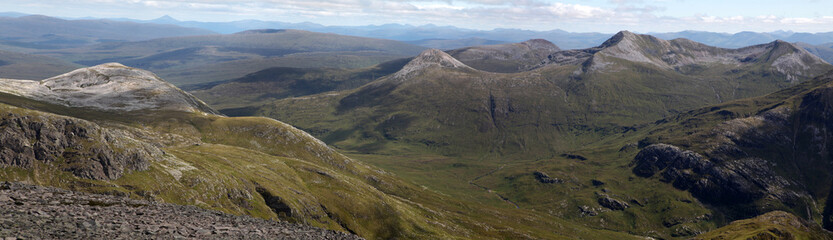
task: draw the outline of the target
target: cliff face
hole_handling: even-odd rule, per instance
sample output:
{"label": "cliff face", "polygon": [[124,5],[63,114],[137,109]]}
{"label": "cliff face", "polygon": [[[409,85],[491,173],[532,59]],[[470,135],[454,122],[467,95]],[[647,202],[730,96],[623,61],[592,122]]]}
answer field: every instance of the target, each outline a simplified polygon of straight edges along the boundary
{"label": "cliff face", "polygon": [[103,128],[92,122],[73,118],[47,114],[37,115],[23,115],[12,112],[6,112],[0,118],[0,166],[6,167],[10,166],[30,169],[39,164],[54,164],[78,177],[97,180],[113,180],[117,179],[127,172],[146,170],[154,159],[158,159],[165,155],[163,151],[151,144],[133,139],[128,132]]}
{"label": "cliff face", "polygon": [[[833,182],[833,140],[833,90],[832,75],[828,74],[813,80],[819,86],[800,91],[801,86],[772,94],[773,98],[780,95],[784,100],[754,106],[760,109],[749,117],[722,107],[743,105],[747,102],[740,102],[714,107],[713,113],[677,120],[682,123],[702,121],[710,116],[714,119],[729,119],[718,123],[709,129],[692,131],[685,140],[675,140],[676,146],[665,144],[655,144],[643,148],[633,160],[633,173],[644,178],[658,176],[660,181],[669,183],[679,189],[689,191],[700,200],[717,207],[724,207],[730,219],[748,218],[773,210],[789,210],[802,217],[809,219],[824,217],[825,228],[833,229],[833,210],[828,203],[823,211],[815,204],[824,199],[829,199]],[[756,104],[768,102],[764,96],[746,101]]]}

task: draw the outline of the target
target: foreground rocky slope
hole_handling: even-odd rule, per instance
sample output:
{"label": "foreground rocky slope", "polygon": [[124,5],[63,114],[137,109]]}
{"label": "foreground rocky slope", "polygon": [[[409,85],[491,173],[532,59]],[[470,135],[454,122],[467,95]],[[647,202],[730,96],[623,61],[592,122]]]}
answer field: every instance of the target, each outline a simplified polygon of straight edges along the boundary
{"label": "foreground rocky slope", "polygon": [[362,239],[355,235],[297,224],[260,219],[244,216],[239,216],[187,206],[159,203],[107,195],[91,194],[41,186],[18,183],[0,182],[0,237],[26,239],[145,239],[172,238],[266,239]]}

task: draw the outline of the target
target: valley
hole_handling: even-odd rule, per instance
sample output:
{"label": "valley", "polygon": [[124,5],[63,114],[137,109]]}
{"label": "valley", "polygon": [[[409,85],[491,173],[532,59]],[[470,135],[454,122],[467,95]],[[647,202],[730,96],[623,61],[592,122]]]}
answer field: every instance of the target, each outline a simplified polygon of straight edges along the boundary
{"label": "valley", "polygon": [[[101,238],[105,236],[257,238],[375,239],[833,239],[833,199],[833,157],[831,151],[833,68],[825,33],[808,34],[788,32],[722,34],[692,31],[643,34],[623,30],[614,34],[493,30],[444,29],[450,39],[430,38],[434,27],[376,26],[385,31],[365,31],[360,27],[326,27],[309,24],[303,29],[250,29],[228,32],[240,26],[229,23],[213,31],[195,27],[211,23],[172,20],[67,20],[42,16],[0,17],[9,33],[0,35],[0,184],[0,204],[11,207],[0,221],[0,237],[41,238]],[[114,218],[95,219],[94,211],[137,213],[123,218],[144,219],[142,224],[126,225]],[[50,234],[19,230],[45,225],[43,211],[58,216]],[[169,211],[187,212],[172,223],[155,222]],[[82,212],[83,218],[67,217],[69,207]],[[516,32],[512,39],[487,38]],[[403,28],[415,31],[407,40]],[[216,220],[211,226],[200,215]],[[554,36],[568,46],[547,39]],[[541,37],[516,40],[529,34]]]}

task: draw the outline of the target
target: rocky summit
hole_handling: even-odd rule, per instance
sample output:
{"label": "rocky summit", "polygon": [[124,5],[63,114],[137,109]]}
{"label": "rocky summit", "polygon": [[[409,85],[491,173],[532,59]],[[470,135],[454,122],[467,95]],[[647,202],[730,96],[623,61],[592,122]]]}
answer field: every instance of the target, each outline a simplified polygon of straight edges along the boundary
{"label": "rocky summit", "polygon": [[210,114],[218,114],[218,112],[196,98],[173,85],[161,79],[151,72],[139,69],[127,67],[118,63],[108,63],[86,68],[81,68],[65,74],[39,81],[3,79],[0,83],[0,92],[6,93],[41,101],[72,107],[80,107],[111,111],[166,110],[172,111],[199,112]]}
{"label": "rocky summit", "polygon": [[20,183],[0,182],[0,237],[7,239],[178,239],[186,238],[197,239],[323,239],[334,240],[363,239],[355,235],[296,224],[239,216],[188,206],[150,202],[115,196],[84,193]]}

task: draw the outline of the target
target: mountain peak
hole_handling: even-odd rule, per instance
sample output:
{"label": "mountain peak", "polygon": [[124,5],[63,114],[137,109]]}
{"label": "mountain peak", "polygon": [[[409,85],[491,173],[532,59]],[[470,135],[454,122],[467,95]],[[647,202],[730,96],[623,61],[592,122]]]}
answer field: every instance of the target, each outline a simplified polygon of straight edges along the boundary
{"label": "mountain peak", "polygon": [[604,42],[601,46],[602,47],[609,47],[614,46],[622,42],[631,42],[636,40],[642,37],[651,37],[648,35],[640,35],[624,30],[619,32]]}
{"label": "mountain peak", "polygon": [[407,64],[399,71],[392,76],[395,78],[402,78],[424,69],[434,67],[445,68],[460,69],[475,70],[446,53],[438,49],[429,49],[422,52]]}
{"label": "mountain peak", "polygon": [[165,23],[174,22],[178,22],[178,20],[168,15],[164,15],[164,16],[151,20],[151,21],[156,22],[167,22]]}
{"label": "mountain peak", "polygon": [[119,63],[106,63],[97,66],[82,68],[57,76],[39,81],[2,79],[0,83],[0,91],[36,100],[72,107],[85,107],[108,111],[167,110],[172,111],[199,112],[218,114],[218,112],[199,100],[169,83],[161,79],[149,71],[128,67]]}

